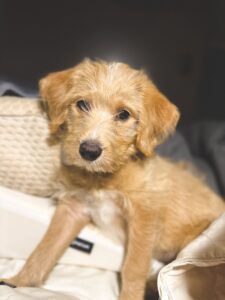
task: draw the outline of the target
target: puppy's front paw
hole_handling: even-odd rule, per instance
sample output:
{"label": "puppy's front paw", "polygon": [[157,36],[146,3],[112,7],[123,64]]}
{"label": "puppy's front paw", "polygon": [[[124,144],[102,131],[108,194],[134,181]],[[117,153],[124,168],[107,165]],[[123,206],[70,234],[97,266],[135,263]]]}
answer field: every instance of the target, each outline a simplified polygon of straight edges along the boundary
{"label": "puppy's front paw", "polygon": [[0,285],[4,286],[2,285],[8,286],[12,288],[23,287],[35,287],[41,285],[41,283],[38,283],[33,281],[28,278],[26,278],[19,276],[15,276],[10,278],[4,279],[6,278],[0,279]]}
{"label": "puppy's front paw", "polygon": [[8,286],[12,288],[16,288],[17,287],[13,284],[9,282],[7,282],[7,279],[0,279],[0,286],[4,286],[2,285]]}

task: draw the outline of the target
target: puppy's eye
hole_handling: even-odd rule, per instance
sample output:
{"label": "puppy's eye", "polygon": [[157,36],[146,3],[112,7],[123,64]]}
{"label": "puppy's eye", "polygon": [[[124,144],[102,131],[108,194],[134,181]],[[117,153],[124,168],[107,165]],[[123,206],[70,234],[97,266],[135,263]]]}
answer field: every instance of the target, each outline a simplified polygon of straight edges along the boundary
{"label": "puppy's eye", "polygon": [[82,111],[86,112],[90,111],[91,107],[89,102],[87,100],[81,99],[82,100],[78,100],[76,103],[76,106]]}
{"label": "puppy's eye", "polygon": [[126,110],[121,110],[117,115],[117,119],[123,121],[124,121],[128,120],[130,116],[130,113]]}

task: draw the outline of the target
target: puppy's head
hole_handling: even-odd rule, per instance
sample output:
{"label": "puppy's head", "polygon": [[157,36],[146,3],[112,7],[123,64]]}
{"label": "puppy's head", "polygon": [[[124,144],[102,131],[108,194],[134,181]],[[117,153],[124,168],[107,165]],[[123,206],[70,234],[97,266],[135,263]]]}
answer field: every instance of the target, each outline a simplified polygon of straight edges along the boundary
{"label": "puppy's head", "polygon": [[113,172],[125,163],[139,151],[146,156],[152,156],[155,147],[165,139],[174,129],[179,117],[178,109],[166,99],[142,71],[135,70],[122,63],[108,63],[101,61],[85,60],[73,68],[63,71],[50,74],[40,81],[40,93],[46,104],[50,121],[50,127],[51,133],[60,136],[63,163],[67,165],[75,165],[92,172]]}

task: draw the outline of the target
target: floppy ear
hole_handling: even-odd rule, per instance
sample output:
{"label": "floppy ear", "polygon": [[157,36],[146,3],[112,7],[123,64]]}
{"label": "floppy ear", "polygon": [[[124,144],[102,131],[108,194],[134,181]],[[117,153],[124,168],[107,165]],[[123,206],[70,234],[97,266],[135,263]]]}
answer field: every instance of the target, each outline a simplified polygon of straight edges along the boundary
{"label": "floppy ear", "polygon": [[70,85],[70,80],[73,69],[68,69],[68,70],[52,73],[48,75],[44,78],[39,81],[39,89],[42,100],[47,113],[50,120],[50,130],[53,134],[57,132],[59,128],[64,122],[66,117],[68,102],[67,95]]}
{"label": "floppy ear", "polygon": [[137,137],[136,144],[137,148],[146,156],[151,156],[153,153],[156,146],[162,142],[169,134],[173,132],[176,126],[179,119],[179,113],[177,107],[170,102],[154,85],[150,83],[146,88],[144,92],[143,102],[143,106],[140,115],[140,120]]}

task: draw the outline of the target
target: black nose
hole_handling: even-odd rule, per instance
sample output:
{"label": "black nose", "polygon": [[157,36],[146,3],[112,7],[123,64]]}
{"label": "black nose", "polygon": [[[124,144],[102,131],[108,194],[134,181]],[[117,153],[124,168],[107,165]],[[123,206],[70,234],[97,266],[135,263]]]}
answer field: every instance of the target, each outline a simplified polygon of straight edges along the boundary
{"label": "black nose", "polygon": [[80,144],[80,146],[79,150],[80,154],[85,160],[92,161],[96,160],[101,154],[102,153],[102,149],[99,143],[95,141],[91,140],[87,141],[86,141]]}

